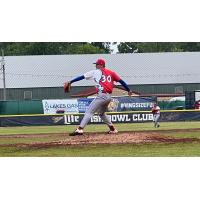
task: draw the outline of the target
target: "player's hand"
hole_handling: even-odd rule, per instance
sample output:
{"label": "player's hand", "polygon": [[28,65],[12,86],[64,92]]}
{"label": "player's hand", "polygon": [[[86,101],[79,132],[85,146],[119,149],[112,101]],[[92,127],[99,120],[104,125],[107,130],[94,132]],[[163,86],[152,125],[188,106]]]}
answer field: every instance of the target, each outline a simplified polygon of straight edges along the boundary
{"label": "player's hand", "polygon": [[68,82],[65,82],[64,85],[64,92],[66,93],[70,92],[71,88],[71,84],[68,80]]}
{"label": "player's hand", "polygon": [[132,93],[131,89],[128,93],[129,97],[133,96],[132,95]]}

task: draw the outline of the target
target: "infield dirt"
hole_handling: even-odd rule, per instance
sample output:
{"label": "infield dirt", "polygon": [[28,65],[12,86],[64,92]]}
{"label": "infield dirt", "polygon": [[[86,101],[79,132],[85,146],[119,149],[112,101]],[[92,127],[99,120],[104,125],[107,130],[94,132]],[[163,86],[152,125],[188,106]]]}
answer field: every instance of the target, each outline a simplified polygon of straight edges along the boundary
{"label": "infield dirt", "polygon": [[[5,135],[1,135],[0,138],[8,138],[12,139],[16,138],[27,138],[31,139],[32,138],[36,139],[47,138],[47,142],[32,142],[20,143],[16,142],[12,144],[6,143],[8,144],[1,144],[0,146],[3,147],[38,148],[65,146],[83,145],[92,144],[125,144],[160,143],[167,143],[192,142],[194,141],[199,142],[200,140],[199,138],[183,138],[173,137],[173,134],[167,135],[164,133],[182,132],[180,133],[191,131],[191,129],[178,130],[174,129],[172,130],[164,130],[148,131],[126,132],[121,132],[117,134],[108,134],[100,132],[96,133],[85,133],[81,136],[69,136],[68,133],[63,133],[33,134],[27,134]],[[56,140],[48,141],[48,138],[56,135]],[[192,129],[193,132],[199,132],[200,129]]]}

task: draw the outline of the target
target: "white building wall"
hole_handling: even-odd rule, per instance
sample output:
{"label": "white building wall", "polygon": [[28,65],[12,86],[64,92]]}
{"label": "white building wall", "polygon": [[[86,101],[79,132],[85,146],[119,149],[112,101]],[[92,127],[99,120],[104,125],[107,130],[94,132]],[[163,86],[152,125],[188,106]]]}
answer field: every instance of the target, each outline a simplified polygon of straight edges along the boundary
{"label": "white building wall", "polygon": [[[91,64],[99,58],[104,58],[106,61],[107,67],[115,71],[129,84],[156,84],[179,83],[200,83],[200,52],[181,52],[179,53],[144,53],[122,54],[99,54],[77,55],[62,55],[28,56],[5,56],[6,82],[6,87],[9,88],[42,87],[57,87],[62,86],[65,81],[77,76],[81,75],[90,70],[95,69],[95,65]],[[92,85],[93,81],[81,81],[73,84],[80,86],[85,86]],[[0,87],[3,88],[2,73],[0,76]]]}

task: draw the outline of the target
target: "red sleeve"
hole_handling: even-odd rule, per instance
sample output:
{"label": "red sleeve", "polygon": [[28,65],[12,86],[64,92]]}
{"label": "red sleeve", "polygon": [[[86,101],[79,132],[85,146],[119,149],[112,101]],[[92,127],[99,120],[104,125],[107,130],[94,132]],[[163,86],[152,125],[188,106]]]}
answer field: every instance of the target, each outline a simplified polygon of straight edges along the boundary
{"label": "red sleeve", "polygon": [[114,72],[112,74],[113,81],[114,81],[118,82],[121,78]]}

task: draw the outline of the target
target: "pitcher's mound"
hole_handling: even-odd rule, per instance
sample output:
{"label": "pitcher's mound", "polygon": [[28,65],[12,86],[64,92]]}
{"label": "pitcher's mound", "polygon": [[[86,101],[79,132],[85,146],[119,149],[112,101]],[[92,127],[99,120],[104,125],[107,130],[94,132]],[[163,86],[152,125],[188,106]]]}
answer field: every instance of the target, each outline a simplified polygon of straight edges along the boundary
{"label": "pitcher's mound", "polygon": [[197,138],[175,138],[171,136],[168,136],[161,132],[162,133],[154,132],[150,132],[146,131],[148,132],[125,132],[116,134],[94,133],[85,133],[84,135],[80,136],[70,136],[67,134],[53,134],[55,133],[47,134],[37,134],[8,136],[11,137],[27,137],[25,138],[30,137],[29,138],[33,137],[34,139],[38,137],[38,139],[52,137],[52,135],[56,135],[59,136],[57,140],[46,142],[32,142],[9,144],[0,145],[1,146],[5,146],[26,147],[40,148],[47,147],[52,147],[65,146],[78,145],[99,144],[129,144],[150,143],[167,143],[188,142],[199,141],[199,139]]}

